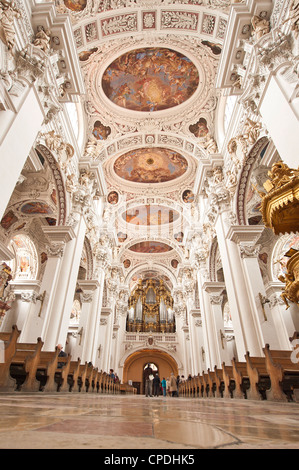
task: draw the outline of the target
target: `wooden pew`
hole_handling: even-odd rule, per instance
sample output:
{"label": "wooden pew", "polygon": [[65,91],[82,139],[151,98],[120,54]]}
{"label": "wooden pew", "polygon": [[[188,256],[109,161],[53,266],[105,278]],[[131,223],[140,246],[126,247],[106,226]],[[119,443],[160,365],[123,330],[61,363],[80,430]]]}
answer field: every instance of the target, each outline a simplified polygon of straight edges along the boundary
{"label": "wooden pew", "polygon": [[204,396],[205,392],[205,385],[202,375],[199,373],[197,377],[198,377],[199,389],[199,395],[202,399],[205,395]]}
{"label": "wooden pew", "polygon": [[266,367],[271,380],[271,386],[270,390],[267,390],[267,399],[278,401],[293,401],[293,393],[294,389],[299,389],[299,362],[294,361],[294,358],[291,350],[270,350],[269,344],[266,344],[264,349],[263,349],[265,356]]}
{"label": "wooden pew", "polygon": [[211,368],[208,368],[207,371],[207,379],[209,392],[209,396],[211,397],[215,397],[215,391],[216,385],[215,380],[215,376],[214,372],[209,369]]}
{"label": "wooden pew", "polygon": [[202,378],[204,387],[204,397],[210,397],[212,396],[212,392],[209,387],[209,380],[208,373],[205,373],[203,370],[202,374]]}
{"label": "wooden pew", "polygon": [[11,360],[10,369],[10,376],[16,380],[16,390],[20,390],[30,392],[32,392],[40,390],[40,382],[36,378],[37,368],[40,360],[41,350],[44,343],[42,342],[41,338],[38,338],[36,343],[17,343],[15,353]]}
{"label": "wooden pew", "polygon": [[3,362],[0,363],[0,391],[10,391],[15,389],[15,380],[11,378],[10,371],[10,367],[12,358],[15,353],[17,341],[19,337],[21,332],[16,325],[12,325],[12,332],[0,332],[0,339],[3,343],[3,352],[2,350],[3,358]]}
{"label": "wooden pew", "polygon": [[247,391],[247,398],[257,400],[266,399],[266,390],[270,388],[271,382],[269,374],[266,367],[266,362],[264,357],[251,357],[248,351],[245,355],[245,359],[247,364],[247,372],[250,384],[250,387]]}
{"label": "wooden pew", "polygon": [[[79,379],[80,371],[81,359],[79,358],[78,357],[77,361],[70,361],[67,378],[67,382],[63,381],[63,385],[61,389],[61,391],[66,391],[67,389],[71,392],[78,392],[79,390]],[[58,371],[61,373],[64,371]]]}
{"label": "wooden pew", "polygon": [[86,361],[85,364],[80,364],[79,369],[77,384],[78,382],[78,390],[79,392],[86,391],[86,384],[88,367],[88,363]]}
{"label": "wooden pew", "polygon": [[233,373],[233,367],[231,366],[226,365],[224,361],[222,365],[222,370],[223,390],[223,398],[233,398],[233,392],[235,388],[235,383]]}
{"label": "wooden pew", "polygon": [[217,366],[215,366],[214,369],[215,390],[215,397],[218,398],[222,398],[223,396],[224,385],[221,371],[218,370]]}
{"label": "wooden pew", "polygon": [[36,377],[40,384],[40,390],[47,392],[52,392],[57,391],[57,384],[55,381],[55,374],[57,367],[59,356],[59,351],[56,347],[55,351],[41,351],[38,364],[37,366]]}
{"label": "wooden pew", "polygon": [[247,370],[247,366],[246,362],[240,362],[233,358],[232,361],[232,369],[234,384],[235,382],[235,387],[233,393],[233,397],[238,399],[243,398],[247,398],[247,390],[250,386]]}

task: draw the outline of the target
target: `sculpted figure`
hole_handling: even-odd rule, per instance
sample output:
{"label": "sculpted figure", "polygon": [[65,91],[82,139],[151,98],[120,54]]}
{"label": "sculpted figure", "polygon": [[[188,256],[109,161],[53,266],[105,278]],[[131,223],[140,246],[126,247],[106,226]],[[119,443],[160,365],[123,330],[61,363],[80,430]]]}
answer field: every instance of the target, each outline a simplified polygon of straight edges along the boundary
{"label": "sculpted figure", "polygon": [[269,21],[260,17],[255,15],[252,19],[251,21],[254,32],[254,37],[255,35],[256,40],[258,40],[263,36],[268,33],[269,33],[270,29],[270,25]]}

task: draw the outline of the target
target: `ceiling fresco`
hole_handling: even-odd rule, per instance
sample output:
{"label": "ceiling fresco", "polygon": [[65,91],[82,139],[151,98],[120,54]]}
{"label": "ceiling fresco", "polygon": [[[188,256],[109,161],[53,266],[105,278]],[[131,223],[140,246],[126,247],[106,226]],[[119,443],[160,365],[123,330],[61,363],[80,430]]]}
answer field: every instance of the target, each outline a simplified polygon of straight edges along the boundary
{"label": "ceiling fresco", "polygon": [[170,181],[183,175],[189,166],[185,158],[177,152],[164,148],[154,147],[156,148],[142,148],[128,152],[117,159],[114,164],[114,170],[117,175],[125,180],[137,183],[158,183]]}
{"label": "ceiling fresco", "polygon": [[153,225],[160,225],[169,224],[179,219],[180,215],[177,211],[162,206],[156,205],[142,205],[128,210],[122,214],[123,219],[128,223],[138,225],[144,225],[148,226]]}
{"label": "ceiling fresco", "polygon": [[85,8],[87,4],[87,0],[64,0],[64,3],[67,8],[75,12],[83,11]]}
{"label": "ceiling fresco", "polygon": [[128,249],[136,253],[155,254],[165,253],[171,251],[172,247],[164,243],[156,241],[142,241],[144,242],[139,242],[134,245],[133,245]]}
{"label": "ceiling fresco", "polygon": [[171,108],[182,103],[192,96],[199,84],[199,75],[197,69],[188,57],[173,50],[164,48],[150,48],[152,47],[134,50],[124,54],[110,64],[110,65],[105,71],[102,78],[102,87],[105,94],[113,103],[123,108],[135,111],[148,112],[163,110]]}

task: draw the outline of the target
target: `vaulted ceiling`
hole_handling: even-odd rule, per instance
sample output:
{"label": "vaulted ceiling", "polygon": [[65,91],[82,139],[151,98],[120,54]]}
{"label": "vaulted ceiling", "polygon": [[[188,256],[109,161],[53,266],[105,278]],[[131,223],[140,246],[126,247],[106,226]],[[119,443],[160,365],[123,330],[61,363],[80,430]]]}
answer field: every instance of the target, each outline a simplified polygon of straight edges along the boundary
{"label": "vaulted ceiling", "polygon": [[196,199],[193,193],[200,164],[207,159],[207,144],[216,133],[215,119],[219,94],[215,88],[215,80],[225,32],[230,3],[225,0],[185,0],[130,0],[56,0],[56,11],[70,15],[86,92],[82,99],[85,112],[86,140],[97,143],[98,153],[96,158],[102,162],[107,188],[107,201],[109,209],[109,218],[115,225],[119,246],[119,256],[129,280],[145,277],[163,276],[171,284],[185,256],[184,245],[191,221],[196,222]]}

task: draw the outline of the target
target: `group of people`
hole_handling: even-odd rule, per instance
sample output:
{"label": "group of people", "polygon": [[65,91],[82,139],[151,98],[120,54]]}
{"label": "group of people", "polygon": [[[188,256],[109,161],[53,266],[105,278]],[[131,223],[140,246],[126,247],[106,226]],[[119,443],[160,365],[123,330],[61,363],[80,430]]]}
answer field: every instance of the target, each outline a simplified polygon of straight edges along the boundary
{"label": "group of people", "polygon": [[146,397],[159,396],[163,393],[163,396],[173,396],[171,397],[179,396],[179,390],[180,376],[175,377],[172,371],[170,378],[165,379],[165,376],[161,380],[157,372],[155,375],[151,374],[146,378],[145,383],[145,393]]}

